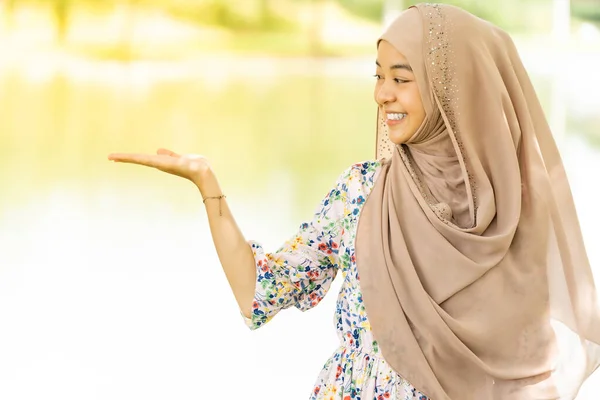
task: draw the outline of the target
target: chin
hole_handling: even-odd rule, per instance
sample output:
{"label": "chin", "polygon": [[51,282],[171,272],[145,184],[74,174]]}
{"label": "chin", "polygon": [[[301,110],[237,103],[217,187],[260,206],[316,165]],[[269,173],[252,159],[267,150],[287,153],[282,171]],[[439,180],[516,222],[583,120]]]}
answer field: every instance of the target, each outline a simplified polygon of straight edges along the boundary
{"label": "chin", "polygon": [[404,144],[410,137],[410,135],[408,135],[402,132],[393,132],[392,130],[388,130],[388,135],[391,142],[397,145]]}

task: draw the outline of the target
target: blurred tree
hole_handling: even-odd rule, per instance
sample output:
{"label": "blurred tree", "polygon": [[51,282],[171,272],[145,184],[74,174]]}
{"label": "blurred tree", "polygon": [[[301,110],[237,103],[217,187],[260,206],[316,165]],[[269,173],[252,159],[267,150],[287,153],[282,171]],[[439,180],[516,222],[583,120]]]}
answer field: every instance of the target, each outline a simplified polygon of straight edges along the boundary
{"label": "blurred tree", "polygon": [[571,0],[571,7],[572,15],[581,19],[595,22],[600,24],[600,0]]}
{"label": "blurred tree", "polygon": [[274,10],[273,0],[256,0],[252,1],[246,0],[243,5],[237,4],[231,0],[204,0],[200,1],[174,0],[167,2],[160,0],[144,0],[145,4],[149,3],[170,13],[174,17],[198,24],[218,26],[237,31],[271,31],[284,30],[294,27],[292,23]]}
{"label": "blurred tree", "polygon": [[354,14],[363,18],[376,22],[380,22],[382,17],[385,0],[337,0],[342,7]]}
{"label": "blurred tree", "polygon": [[[530,31],[549,30],[552,25],[552,3],[548,0],[488,0],[484,1],[478,0],[437,0],[436,2],[454,5],[460,7],[505,29],[513,32],[518,31]],[[376,22],[381,22],[386,0],[336,0],[341,6],[357,16]],[[422,2],[422,0],[403,0],[403,9]],[[596,11],[600,13],[599,0],[579,0],[579,1],[593,3]]]}
{"label": "blurred tree", "polygon": [[259,14],[258,22],[258,26],[263,30],[279,31],[284,30],[289,30],[293,25],[290,21],[286,19],[275,11],[274,4],[274,0],[258,0],[258,16]]}
{"label": "blurred tree", "polygon": [[[66,38],[71,15],[71,9],[73,5],[73,0],[6,0],[5,6],[7,9],[7,15],[10,21],[11,16],[16,10],[18,8],[22,6],[33,5],[42,6],[45,8],[49,9],[52,14],[56,28],[56,41],[62,44]],[[85,0],[88,1],[95,1],[93,0]]]}
{"label": "blurred tree", "polygon": [[17,3],[17,0],[4,0],[3,5],[4,10],[8,13],[12,14],[14,11],[15,7]]}
{"label": "blurred tree", "polygon": [[16,6],[17,0],[4,0],[4,4],[0,8],[1,10],[3,7],[4,13],[4,21],[6,25],[9,29],[12,27],[13,23],[13,17]]}
{"label": "blurred tree", "polygon": [[133,56],[133,51],[132,47],[133,43],[135,28],[135,23],[136,11],[142,0],[120,0],[121,6],[125,8],[125,17],[121,29],[121,49],[122,57],[126,60],[131,60]]}
{"label": "blurred tree", "polygon": [[65,42],[68,31],[69,22],[70,18],[71,5],[71,0],[53,0],[53,10],[56,26],[57,40],[59,44],[63,44]]}
{"label": "blurred tree", "polygon": [[261,23],[264,25],[268,25],[269,24],[269,20],[275,15],[272,14],[274,14],[271,8],[271,1],[269,0],[260,0],[259,4],[260,16]]}
{"label": "blurred tree", "polygon": [[324,0],[311,0],[312,4],[311,27],[309,33],[309,46],[311,55],[316,56],[323,54],[323,42],[322,38],[323,22],[323,8]]}

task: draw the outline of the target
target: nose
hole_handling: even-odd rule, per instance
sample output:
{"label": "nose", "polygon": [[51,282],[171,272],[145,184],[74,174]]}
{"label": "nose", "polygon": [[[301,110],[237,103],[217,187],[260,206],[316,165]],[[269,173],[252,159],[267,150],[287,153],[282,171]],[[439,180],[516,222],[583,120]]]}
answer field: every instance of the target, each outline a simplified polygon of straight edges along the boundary
{"label": "nose", "polygon": [[384,80],[378,85],[376,85],[375,94],[375,100],[378,105],[382,106],[395,100],[394,94],[389,85],[388,86]]}

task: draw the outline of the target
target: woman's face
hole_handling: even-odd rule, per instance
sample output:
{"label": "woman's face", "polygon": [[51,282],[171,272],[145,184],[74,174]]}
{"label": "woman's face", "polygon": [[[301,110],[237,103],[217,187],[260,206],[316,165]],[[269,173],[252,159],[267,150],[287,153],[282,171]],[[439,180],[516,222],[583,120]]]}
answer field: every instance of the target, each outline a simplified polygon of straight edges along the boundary
{"label": "woman's face", "polygon": [[418,86],[412,70],[406,58],[390,44],[383,39],[378,46],[376,65],[376,75],[377,81],[375,86],[374,97],[380,109],[380,115],[384,118],[387,125],[390,139],[394,144],[402,144],[411,138],[421,125],[426,115],[423,106]]}

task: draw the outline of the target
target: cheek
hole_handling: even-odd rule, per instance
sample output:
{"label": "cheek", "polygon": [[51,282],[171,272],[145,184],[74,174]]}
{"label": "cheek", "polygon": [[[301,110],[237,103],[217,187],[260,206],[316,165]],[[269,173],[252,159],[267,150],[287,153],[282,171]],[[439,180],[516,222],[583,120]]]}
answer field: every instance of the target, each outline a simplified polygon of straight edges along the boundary
{"label": "cheek", "polygon": [[422,123],[425,117],[425,111],[423,107],[421,99],[418,91],[411,91],[406,94],[404,99],[405,103],[404,106],[406,111],[410,116],[410,125],[415,129],[419,127]]}
{"label": "cheek", "polygon": [[379,103],[378,96],[381,89],[381,85],[379,81],[376,81],[378,82],[374,85],[373,96],[374,101],[379,105]]}
{"label": "cheek", "polygon": [[406,103],[405,106],[408,112],[411,112],[415,116],[420,115],[424,115],[425,112],[423,106],[419,91],[417,90],[416,85],[412,88],[406,92],[404,98]]}

